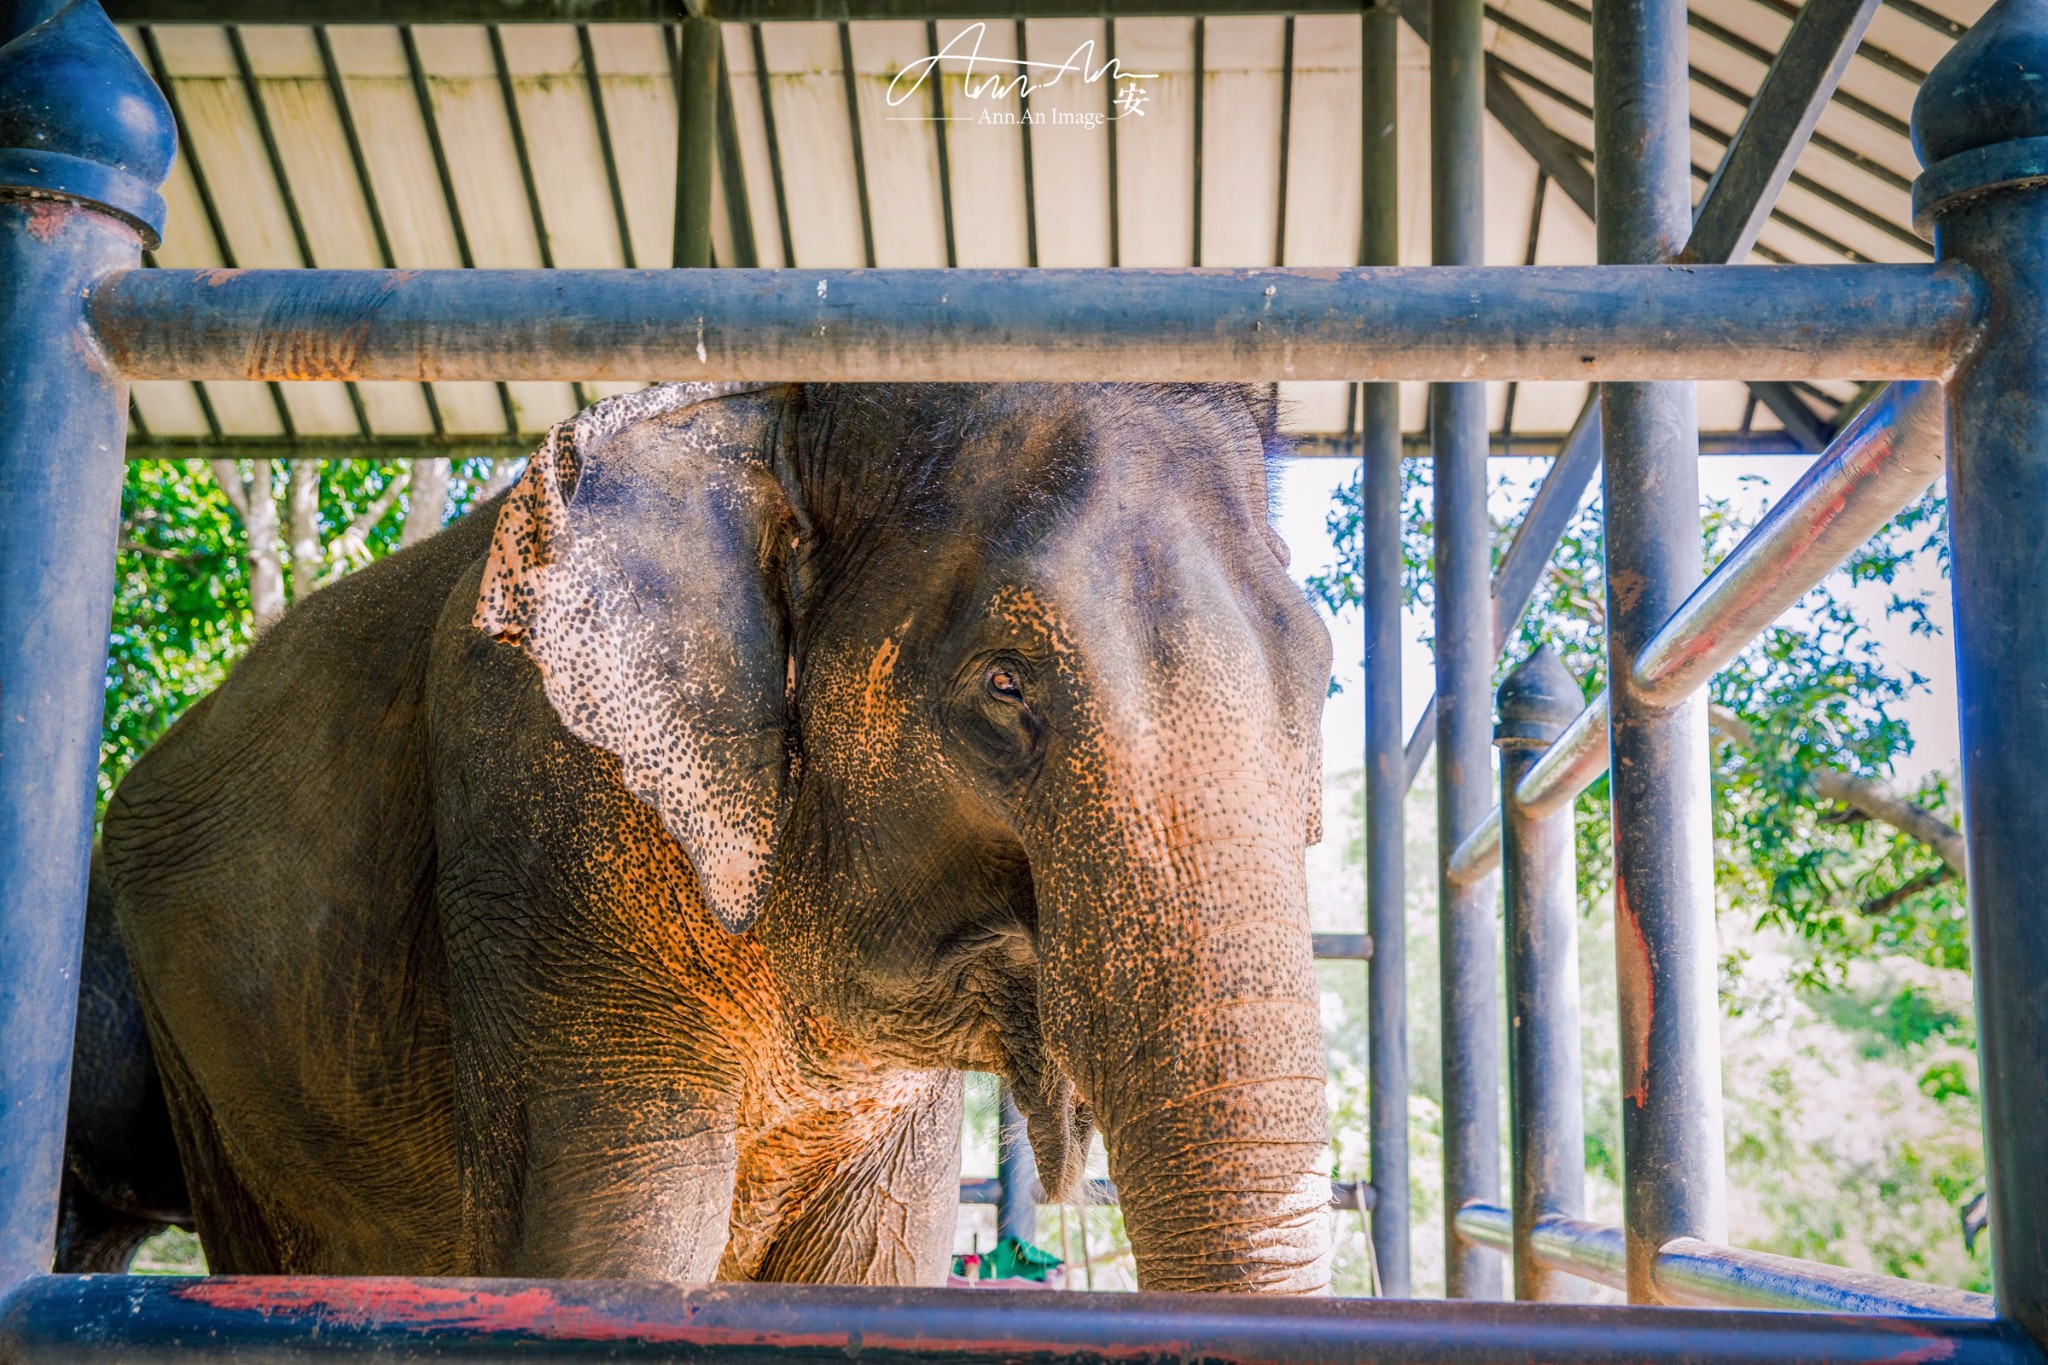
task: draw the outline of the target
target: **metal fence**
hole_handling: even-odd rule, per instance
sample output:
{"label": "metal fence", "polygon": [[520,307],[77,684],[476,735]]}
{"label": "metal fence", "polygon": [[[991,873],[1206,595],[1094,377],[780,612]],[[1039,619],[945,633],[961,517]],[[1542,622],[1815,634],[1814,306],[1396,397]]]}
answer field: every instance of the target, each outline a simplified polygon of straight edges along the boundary
{"label": "metal fence", "polygon": [[[1930,76],[1915,111],[1918,222],[1938,247],[1935,266],[1739,267],[1877,0],[1807,0],[1695,216],[1689,197],[1683,0],[1600,0],[1593,13],[1599,267],[1487,270],[1477,259],[1482,6],[1475,0],[1432,3],[1434,267],[1392,269],[1392,140],[1368,136],[1367,261],[1363,270],[999,272],[141,272],[173,147],[164,103],[94,0],[15,0],[0,13],[0,666],[0,1360],[683,1357],[1297,1361],[2039,1362],[2048,1334],[2048,874],[2048,535],[2048,97],[2048,3],[2000,0]],[[1373,1240],[1390,1293],[1408,1290],[1401,799],[1432,743],[1437,750],[1451,1295],[1497,1298],[1507,1252],[1518,1298],[1568,1298],[1581,1277],[1621,1286],[1635,1305],[1118,1300],[756,1286],[50,1276],[129,379],[637,379],[652,374],[709,380],[1366,380],[1367,685],[1372,1175]],[[1703,682],[1931,478],[1945,406],[1969,876],[1996,1293],[1990,1300],[1726,1248]],[[1899,380],[1710,579],[1699,576],[1693,380],[1833,377]],[[1624,1227],[1579,1221],[1568,808],[1603,766],[1612,772],[1625,1152]],[[1488,686],[1496,659],[1596,464],[1604,472],[1610,694],[1574,718],[1553,661],[1536,660],[1509,679],[1496,727]],[[1437,698],[1428,728],[1404,742],[1398,679],[1398,431],[1388,380],[1434,380]],[[1561,377],[1601,381],[1498,573],[1490,572],[1478,380]],[[1506,886],[1511,1114],[1497,1114],[1495,863]],[[1372,91],[1392,89],[1395,10],[1364,11]],[[711,158],[685,159],[689,202],[708,205]],[[761,3],[751,18],[814,17],[820,5]],[[1505,1202],[1495,1174],[1504,1126],[1514,1158]],[[1823,1312],[1693,1312],[1703,1302]],[[1486,811],[1496,742],[1505,805]],[[915,0],[888,0],[876,13],[933,13]]]}

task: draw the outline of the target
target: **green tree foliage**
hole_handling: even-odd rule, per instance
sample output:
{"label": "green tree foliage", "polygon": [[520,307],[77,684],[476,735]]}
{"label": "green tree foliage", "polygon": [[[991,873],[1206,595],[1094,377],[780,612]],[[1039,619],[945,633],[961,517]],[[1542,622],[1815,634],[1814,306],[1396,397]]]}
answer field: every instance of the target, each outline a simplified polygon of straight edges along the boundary
{"label": "green tree foliage", "polygon": [[[311,479],[310,525],[292,526],[290,466],[265,462],[210,467],[207,461],[131,461],[126,472],[104,711],[99,797],[102,808],[121,775],[184,709],[215,687],[256,636],[251,579],[266,561],[288,602],[392,551],[406,532],[408,466],[368,461],[331,461],[308,467]],[[491,487],[489,461],[471,461],[456,469],[438,518],[430,510],[423,523],[430,527],[464,509]],[[271,508],[284,508],[265,544],[252,543],[247,517],[236,506],[260,494]],[[292,562],[293,543],[309,549],[309,563]],[[233,498],[221,480],[236,475]]]}
{"label": "green tree foliage", "polygon": [[[1946,567],[1945,503],[1937,491],[1915,502],[1713,679],[1709,692],[1715,715],[1714,811],[1719,885],[1724,902],[1749,906],[1757,923],[1790,929],[1809,944],[1808,980],[1840,983],[1849,961],[1868,953],[1902,953],[1936,967],[1967,967],[1967,938],[1960,884],[1935,847],[1818,790],[1832,773],[1881,784],[1913,747],[1912,731],[1897,709],[1927,681],[1888,656],[1850,590],[1867,583],[1895,588],[1902,571],[1929,555]],[[1606,681],[1602,523],[1598,504],[1585,507],[1571,524],[1514,633],[1495,680],[1542,642],[1556,647],[1591,699]],[[1307,579],[1311,594],[1333,611],[1360,605],[1363,543],[1359,480],[1355,478],[1338,493],[1327,522],[1339,561]],[[1404,462],[1403,555],[1405,598],[1412,608],[1430,608],[1431,521],[1428,463]],[[1578,830],[1583,904],[1596,904],[1612,872],[1605,778],[1581,797]],[[1764,509],[1747,499],[1710,501],[1702,511],[1703,565],[1715,563],[1737,544]],[[1936,634],[1923,596],[1895,589],[1881,610],[1919,636]],[[1936,774],[1902,798],[1923,812],[1939,814],[1953,805],[1948,780]],[[1515,523],[1495,515],[1495,562],[1505,551]],[[1496,496],[1494,505],[1516,507],[1517,499]]]}
{"label": "green tree foliage", "polygon": [[239,523],[203,461],[137,461],[127,465],[104,710],[99,802],[103,805],[118,778],[183,709],[215,686],[251,639],[245,561],[238,547]]}

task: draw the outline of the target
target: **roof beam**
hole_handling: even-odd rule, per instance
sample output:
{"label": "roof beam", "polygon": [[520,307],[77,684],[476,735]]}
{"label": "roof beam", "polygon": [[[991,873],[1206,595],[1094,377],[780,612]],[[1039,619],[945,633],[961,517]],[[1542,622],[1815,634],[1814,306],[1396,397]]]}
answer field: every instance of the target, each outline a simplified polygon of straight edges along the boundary
{"label": "roof beam", "polygon": [[1680,260],[1719,264],[1747,257],[1881,0],[1807,0],[1752,100],[1698,206],[1691,237]]}

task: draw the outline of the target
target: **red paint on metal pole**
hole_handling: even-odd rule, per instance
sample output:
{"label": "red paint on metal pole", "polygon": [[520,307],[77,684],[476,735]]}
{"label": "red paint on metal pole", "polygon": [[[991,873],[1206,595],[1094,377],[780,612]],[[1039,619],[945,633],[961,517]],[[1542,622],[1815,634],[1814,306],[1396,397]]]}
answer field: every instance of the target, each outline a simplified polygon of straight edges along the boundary
{"label": "red paint on metal pole", "polygon": [[1623,1097],[1641,1109],[1648,1101],[1648,1071],[1651,1026],[1655,1013],[1655,989],[1648,942],[1629,901],[1626,886],[1617,869],[1614,896],[1618,930],[1618,983],[1621,999],[1625,1002],[1639,995],[1643,1004],[1639,1011],[1622,1010],[1621,1067],[1625,1088]]}

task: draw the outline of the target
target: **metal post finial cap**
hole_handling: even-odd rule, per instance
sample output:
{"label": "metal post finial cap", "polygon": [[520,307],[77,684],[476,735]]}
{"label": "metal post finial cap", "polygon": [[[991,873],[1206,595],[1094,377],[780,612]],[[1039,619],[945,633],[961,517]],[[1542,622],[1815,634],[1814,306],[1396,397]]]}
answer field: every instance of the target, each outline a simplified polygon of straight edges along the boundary
{"label": "metal post finial cap", "polygon": [[133,221],[151,248],[159,243],[166,207],[159,191],[176,151],[176,128],[165,99],[125,44],[97,0],[71,0],[57,12],[0,47],[0,193],[80,200]]}
{"label": "metal post finial cap", "polygon": [[2048,0],[1998,0],[1929,73],[1914,103],[1911,126],[1914,147],[1925,169],[1912,189],[1915,229],[1931,239],[1935,223],[1952,208],[2005,189],[2048,184]]}
{"label": "metal post finial cap", "polygon": [[1578,681],[1550,645],[1541,646],[1503,680],[1496,694],[1497,717],[1495,743],[1502,746],[1549,746],[1585,708],[1585,699]]}
{"label": "metal post finial cap", "polygon": [[1912,140],[1923,167],[1995,143],[2048,136],[2048,0],[2000,0],[1961,37],[1929,73],[1915,99],[1911,119]]}

